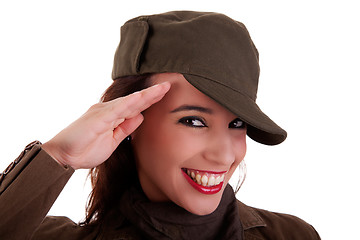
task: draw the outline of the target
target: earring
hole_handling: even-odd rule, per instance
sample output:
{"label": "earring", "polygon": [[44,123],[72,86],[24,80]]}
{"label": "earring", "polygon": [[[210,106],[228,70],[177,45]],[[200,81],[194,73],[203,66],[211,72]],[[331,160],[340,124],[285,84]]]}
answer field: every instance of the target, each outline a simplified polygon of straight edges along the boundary
{"label": "earring", "polygon": [[131,135],[127,136],[126,139],[125,137],[126,141],[131,141],[132,137],[131,139]]}

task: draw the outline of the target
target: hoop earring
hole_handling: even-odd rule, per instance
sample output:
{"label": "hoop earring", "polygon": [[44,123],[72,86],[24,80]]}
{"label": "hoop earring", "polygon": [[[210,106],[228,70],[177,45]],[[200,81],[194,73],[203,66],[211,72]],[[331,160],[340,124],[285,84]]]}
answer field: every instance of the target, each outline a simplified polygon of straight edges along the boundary
{"label": "hoop earring", "polygon": [[240,163],[238,167],[239,173],[239,177],[237,185],[236,184],[235,194],[237,194],[244,182],[247,174],[247,169],[246,164],[244,158]]}

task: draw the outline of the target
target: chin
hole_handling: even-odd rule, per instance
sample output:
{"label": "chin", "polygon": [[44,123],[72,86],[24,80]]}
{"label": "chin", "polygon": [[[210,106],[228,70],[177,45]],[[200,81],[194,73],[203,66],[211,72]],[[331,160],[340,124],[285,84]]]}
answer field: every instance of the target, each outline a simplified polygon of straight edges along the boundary
{"label": "chin", "polygon": [[214,212],[217,208],[219,204],[221,199],[221,194],[219,199],[219,197],[211,196],[207,196],[201,197],[197,199],[194,202],[194,199],[191,199],[191,201],[186,201],[188,202],[180,205],[180,206],[189,212],[193,214],[201,216],[208,215]]}

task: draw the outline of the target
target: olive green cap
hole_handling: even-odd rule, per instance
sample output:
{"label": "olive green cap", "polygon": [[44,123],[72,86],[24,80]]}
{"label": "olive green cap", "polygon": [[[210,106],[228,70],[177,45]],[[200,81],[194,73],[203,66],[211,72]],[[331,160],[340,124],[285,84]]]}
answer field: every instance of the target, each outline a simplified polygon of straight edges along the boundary
{"label": "olive green cap", "polygon": [[236,115],[248,124],[247,135],[257,142],[269,145],[277,145],[286,139],[287,133],[262,112],[256,103],[256,99],[259,75],[260,70],[259,66],[258,51],[253,43],[245,26],[241,23],[219,13],[183,11],[175,11],[161,14],[142,16],[127,21],[121,28],[121,40],[115,54],[112,78],[116,79],[120,77],[150,73],[176,72],[182,74],[189,83]]}

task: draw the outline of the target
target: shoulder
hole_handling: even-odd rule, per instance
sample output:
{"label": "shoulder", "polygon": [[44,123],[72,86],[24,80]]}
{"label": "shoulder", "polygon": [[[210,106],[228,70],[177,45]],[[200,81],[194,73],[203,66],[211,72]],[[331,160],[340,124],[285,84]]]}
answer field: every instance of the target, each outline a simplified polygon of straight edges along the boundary
{"label": "shoulder", "polygon": [[250,236],[254,239],[279,239],[305,239],[309,240],[316,239],[320,239],[319,235],[313,227],[309,224],[303,220],[297,217],[292,215],[272,212],[266,210],[250,207],[238,201],[238,208],[241,222],[244,228],[245,236],[248,236],[248,240]]}
{"label": "shoulder", "polygon": [[32,239],[36,240],[67,239],[67,240],[74,239],[94,239],[98,232],[96,227],[85,226],[81,226],[77,224],[70,219],[66,217],[51,216],[47,216],[33,235]]}

